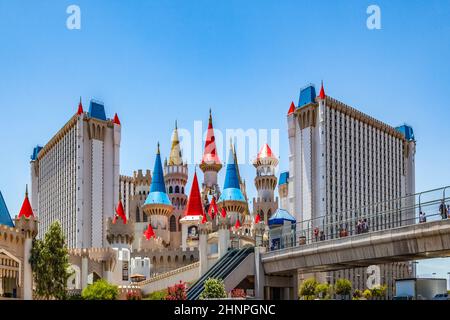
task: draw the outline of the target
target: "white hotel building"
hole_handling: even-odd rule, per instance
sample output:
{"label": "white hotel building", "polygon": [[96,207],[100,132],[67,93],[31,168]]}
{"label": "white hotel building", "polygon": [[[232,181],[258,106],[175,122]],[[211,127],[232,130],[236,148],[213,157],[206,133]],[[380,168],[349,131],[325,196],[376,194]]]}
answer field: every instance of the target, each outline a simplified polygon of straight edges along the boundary
{"label": "white hotel building", "polygon": [[[281,202],[296,219],[298,223],[302,223],[302,229],[318,227],[328,237],[335,237],[342,225],[338,221],[368,217],[369,226],[373,230],[397,226],[406,218],[405,214],[389,214],[381,219],[369,217],[366,209],[358,209],[372,204],[415,194],[415,141],[411,127],[405,125],[397,128],[392,127],[326,95],[322,85],[320,93],[316,98],[315,87],[311,85],[301,90],[298,107],[292,104],[287,117],[290,154],[289,159],[289,172],[284,175],[289,177],[286,182],[287,192]],[[405,270],[403,263],[397,270],[388,268],[384,271],[388,285],[392,284],[392,278]],[[340,274],[362,285],[365,271],[361,269],[357,279],[354,272]],[[355,226],[350,223],[344,226],[350,230]],[[390,203],[386,209],[393,209]]]}
{"label": "white hotel building", "polygon": [[44,147],[36,147],[31,158],[31,189],[32,207],[39,220],[39,230],[38,237],[43,237],[52,222],[58,220],[66,237],[69,248],[106,247],[106,222],[108,217],[113,217],[119,198],[119,183],[121,128],[117,113],[113,120],[107,118],[103,104],[95,101],[90,101],[89,112],[84,112],[81,102],[76,113]]}

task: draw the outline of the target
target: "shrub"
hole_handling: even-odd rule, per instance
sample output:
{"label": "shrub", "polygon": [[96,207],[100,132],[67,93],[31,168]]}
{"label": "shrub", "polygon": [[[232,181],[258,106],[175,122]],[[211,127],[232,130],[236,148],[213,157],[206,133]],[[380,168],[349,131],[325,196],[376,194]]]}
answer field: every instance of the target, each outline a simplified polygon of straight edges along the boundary
{"label": "shrub", "polygon": [[335,284],[335,293],[342,296],[349,296],[352,290],[352,284],[350,280],[346,279],[338,279]]}
{"label": "shrub", "polygon": [[371,290],[367,289],[362,293],[362,294],[365,299],[370,299],[372,298],[372,294]]}
{"label": "shrub", "polygon": [[128,292],[126,295],[126,300],[142,300],[141,295],[136,292]]}
{"label": "shrub", "polygon": [[162,290],[160,291],[156,291],[150,294],[146,297],[145,296],[144,300],[166,300],[167,292],[167,290]]}
{"label": "shrub", "polygon": [[317,298],[324,299],[329,299],[330,285],[326,283],[317,284],[317,285],[315,289],[315,294]]}
{"label": "shrub", "polygon": [[227,293],[226,295],[225,287],[223,281],[219,279],[210,278],[205,281],[204,285],[204,289],[200,296],[200,299],[216,299],[227,298]]}
{"label": "shrub", "polygon": [[244,289],[233,289],[231,292],[231,297],[234,298],[246,298],[246,294]]}
{"label": "shrub", "polygon": [[357,289],[353,292],[353,296],[352,299],[354,300],[358,300],[362,298],[363,294],[363,292],[361,290]]}
{"label": "shrub", "polygon": [[101,279],[89,285],[84,289],[83,288],[82,295],[83,299],[88,300],[116,300],[118,296],[118,287],[114,285],[109,284],[106,280]]}
{"label": "shrub", "polygon": [[300,289],[299,290],[299,296],[304,299],[307,300],[315,299],[314,298],[316,293],[315,292],[316,288],[318,284],[316,280],[313,278],[309,278],[311,279],[306,279],[301,285]]}
{"label": "shrub", "polygon": [[168,287],[167,292],[168,292],[166,298],[165,296],[165,300],[187,300],[186,289],[186,284],[180,281],[180,283],[175,285],[171,287]]}
{"label": "shrub", "polygon": [[378,298],[382,298],[386,295],[385,294],[387,287],[384,285],[374,286],[371,290],[370,289],[372,297]]}

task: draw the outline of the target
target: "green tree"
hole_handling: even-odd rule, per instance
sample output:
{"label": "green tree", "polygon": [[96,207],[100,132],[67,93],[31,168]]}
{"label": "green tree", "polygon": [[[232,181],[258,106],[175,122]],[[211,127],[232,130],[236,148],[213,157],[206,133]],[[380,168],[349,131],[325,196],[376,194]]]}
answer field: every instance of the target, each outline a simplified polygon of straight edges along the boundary
{"label": "green tree", "polygon": [[204,285],[204,289],[200,296],[200,299],[216,299],[227,298],[227,293],[226,295],[225,287],[223,281],[219,279],[210,278],[205,281]]}
{"label": "green tree", "polygon": [[166,298],[168,294],[167,289],[163,289],[165,290],[156,291],[150,294],[143,299],[144,300],[166,300]]}
{"label": "green tree", "polygon": [[315,291],[318,284],[316,280],[313,278],[309,278],[302,282],[302,283],[299,290],[299,296],[304,299],[306,300],[310,300],[314,299],[315,295]]}
{"label": "green tree", "polygon": [[345,297],[349,296],[352,290],[352,284],[350,280],[346,279],[338,279],[335,284],[335,293],[344,297]]}
{"label": "green tree", "polygon": [[101,279],[89,285],[84,289],[83,288],[82,295],[83,299],[88,300],[116,300],[119,294],[118,289],[116,285],[109,284],[106,280]]}
{"label": "green tree", "polygon": [[315,294],[317,298],[324,299],[329,299],[330,285],[326,283],[320,283],[319,285],[318,283],[315,289]]}
{"label": "green tree", "polygon": [[67,281],[71,274],[69,270],[69,258],[68,251],[65,244],[65,239],[58,221],[52,224],[42,240],[35,239],[33,242],[30,259],[30,263],[33,271],[34,281],[36,288],[35,293],[39,296],[45,299],[65,299],[66,295]]}

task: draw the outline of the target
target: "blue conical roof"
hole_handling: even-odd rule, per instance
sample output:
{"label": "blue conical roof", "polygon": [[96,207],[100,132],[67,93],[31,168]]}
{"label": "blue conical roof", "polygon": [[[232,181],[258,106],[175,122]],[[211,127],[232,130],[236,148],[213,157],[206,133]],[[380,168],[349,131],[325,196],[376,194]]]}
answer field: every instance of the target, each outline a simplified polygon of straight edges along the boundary
{"label": "blue conical roof", "polygon": [[158,146],[158,151],[156,157],[155,162],[152,179],[150,188],[150,192],[144,204],[162,204],[171,205],[171,203],[166,192],[163,169],[162,168],[161,158],[159,150],[159,143]]}
{"label": "blue conical roof", "polygon": [[281,225],[285,222],[283,221],[288,221],[295,224],[296,223],[296,219],[286,210],[280,208],[276,210],[276,211],[270,219],[268,220],[269,226],[277,225]]}
{"label": "blue conical roof", "polygon": [[237,171],[237,164],[234,156],[232,146],[230,149],[226,171],[226,175],[225,180],[223,191],[219,199],[219,202],[229,200],[242,201],[246,201],[241,191],[240,186],[239,179]]}
{"label": "blue conical roof", "polygon": [[5,225],[10,227],[14,227],[14,225],[7,207],[1,192],[0,193],[0,225]]}

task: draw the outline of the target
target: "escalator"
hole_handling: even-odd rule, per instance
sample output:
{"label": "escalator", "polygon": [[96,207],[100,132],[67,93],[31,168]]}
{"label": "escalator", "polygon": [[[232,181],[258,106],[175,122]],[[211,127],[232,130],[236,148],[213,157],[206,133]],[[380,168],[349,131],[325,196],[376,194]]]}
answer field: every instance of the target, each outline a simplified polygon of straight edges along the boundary
{"label": "escalator", "polygon": [[187,300],[197,300],[202,292],[204,288],[204,283],[207,279],[212,278],[223,280],[250,254],[254,252],[254,247],[248,247],[240,249],[233,249],[229,251],[219,260],[198,280],[190,287],[187,293]]}

